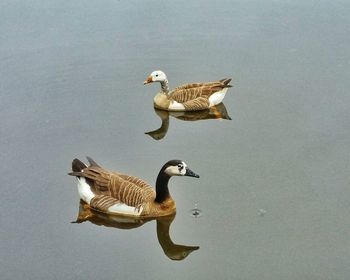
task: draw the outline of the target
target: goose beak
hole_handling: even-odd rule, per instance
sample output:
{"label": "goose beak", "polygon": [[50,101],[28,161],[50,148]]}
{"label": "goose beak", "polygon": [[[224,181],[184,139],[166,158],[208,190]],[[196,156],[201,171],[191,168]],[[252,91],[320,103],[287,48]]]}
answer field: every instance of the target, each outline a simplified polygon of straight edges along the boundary
{"label": "goose beak", "polygon": [[199,175],[193,172],[193,171],[186,167],[186,172],[184,176],[186,176],[198,178],[201,177]]}
{"label": "goose beak", "polygon": [[149,76],[147,79],[147,80],[144,81],[144,85],[148,84],[153,82],[152,77],[153,76]]}

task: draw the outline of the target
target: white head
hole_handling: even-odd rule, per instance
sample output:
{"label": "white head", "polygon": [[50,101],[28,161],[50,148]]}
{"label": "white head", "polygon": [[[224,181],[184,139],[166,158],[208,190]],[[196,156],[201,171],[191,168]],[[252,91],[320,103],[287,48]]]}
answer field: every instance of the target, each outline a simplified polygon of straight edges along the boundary
{"label": "white head", "polygon": [[157,71],[153,71],[144,82],[144,84],[148,84],[154,82],[162,82],[167,81],[167,78],[164,72],[160,70],[155,70]]}
{"label": "white head", "polygon": [[171,177],[172,176],[187,176],[199,178],[199,175],[195,174],[193,171],[188,168],[186,163],[182,161],[178,160],[172,160],[168,162],[167,162],[163,168],[164,168],[164,172]]}

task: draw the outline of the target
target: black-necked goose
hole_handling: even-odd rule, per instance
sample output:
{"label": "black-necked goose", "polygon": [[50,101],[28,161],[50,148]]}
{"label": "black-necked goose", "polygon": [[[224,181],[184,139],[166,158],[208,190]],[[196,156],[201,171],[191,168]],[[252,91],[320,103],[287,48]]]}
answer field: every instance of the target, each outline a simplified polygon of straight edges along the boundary
{"label": "black-necked goose", "polygon": [[221,103],[228,89],[232,85],[229,85],[231,79],[223,79],[218,81],[202,83],[191,83],[180,86],[170,91],[168,84],[168,80],[164,72],[158,70],[151,73],[148,78],[144,82],[145,85],[154,82],[160,82],[161,86],[161,90],[154,98],[154,107],[160,109],[171,111],[193,111],[204,110]]}
{"label": "black-necked goose", "polygon": [[190,170],[184,162],[179,160],[172,160],[167,162],[161,169],[157,177],[155,190],[147,183],[139,178],[105,170],[90,158],[88,156],[89,166],[86,165],[78,159],[74,159],[72,163],[72,172],[68,175],[77,176],[77,181],[78,191],[81,199],[88,204],[95,210],[111,214],[116,214],[129,216],[152,217],[165,216],[176,212],[175,202],[170,195],[168,188],[168,181],[173,176],[187,176],[199,178],[199,176]]}

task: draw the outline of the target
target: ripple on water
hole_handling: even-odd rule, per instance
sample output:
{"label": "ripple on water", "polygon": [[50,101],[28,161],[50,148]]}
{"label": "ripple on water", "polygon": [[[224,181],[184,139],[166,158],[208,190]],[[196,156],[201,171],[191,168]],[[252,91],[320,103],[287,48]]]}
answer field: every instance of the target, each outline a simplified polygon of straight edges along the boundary
{"label": "ripple on water", "polygon": [[190,210],[190,213],[192,217],[197,218],[201,216],[202,216],[202,210],[197,207],[197,205],[196,203],[194,208]]}

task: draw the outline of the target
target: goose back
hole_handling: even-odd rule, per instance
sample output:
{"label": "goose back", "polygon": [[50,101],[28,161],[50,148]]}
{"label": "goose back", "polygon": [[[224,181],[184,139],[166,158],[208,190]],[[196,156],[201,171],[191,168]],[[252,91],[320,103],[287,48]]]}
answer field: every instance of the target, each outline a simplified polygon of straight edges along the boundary
{"label": "goose back", "polygon": [[73,172],[72,175],[85,177],[91,188],[91,191],[96,195],[91,202],[91,206],[96,209],[103,208],[107,208],[116,203],[122,203],[134,207],[140,207],[144,204],[152,201],[155,197],[155,191],[148,183],[136,177],[107,171],[97,166],[89,166],[84,169],[83,172]]}
{"label": "goose back", "polygon": [[203,86],[199,86],[201,87],[197,87],[185,88],[171,91],[169,95],[169,99],[175,100],[176,102],[183,103],[187,101],[192,100],[198,97],[207,97],[214,93],[223,89],[223,87],[215,86],[209,86],[211,87]]}
{"label": "goose back", "polygon": [[[228,87],[232,86],[228,84],[232,79],[223,79],[217,82],[199,83],[191,83],[180,86],[176,88],[169,93],[169,100],[174,101],[183,105],[186,111],[195,111],[200,110],[207,109],[211,106],[216,105],[220,103],[224,96]],[[216,93],[219,97],[220,102],[212,102],[211,97]],[[213,100],[217,98],[214,96]]]}
{"label": "goose back", "polygon": [[174,91],[183,89],[187,89],[201,87],[205,87],[218,86],[225,85],[227,86],[232,79],[224,78],[224,79],[217,81],[213,82],[195,83],[189,83],[179,86],[175,88],[174,87]]}

